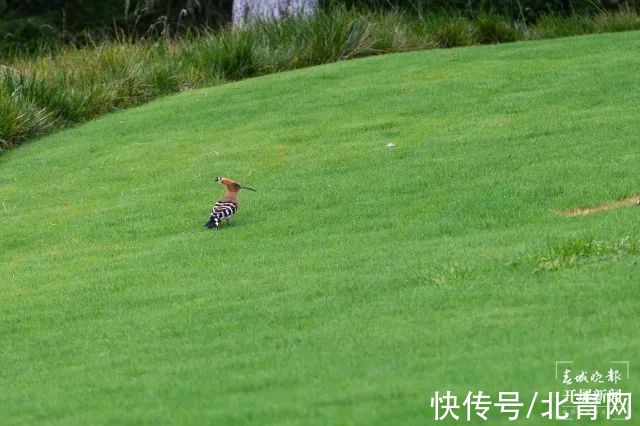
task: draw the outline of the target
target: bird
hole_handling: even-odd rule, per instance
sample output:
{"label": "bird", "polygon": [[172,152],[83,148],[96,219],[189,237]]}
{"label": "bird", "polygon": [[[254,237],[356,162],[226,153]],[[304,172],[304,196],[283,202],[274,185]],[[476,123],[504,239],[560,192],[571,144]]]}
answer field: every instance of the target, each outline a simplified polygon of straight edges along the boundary
{"label": "bird", "polygon": [[255,189],[240,185],[238,182],[224,177],[216,177],[215,181],[226,187],[224,195],[214,204],[208,221],[205,225],[205,227],[212,229],[219,227],[221,219],[226,219],[228,222],[237,209],[237,195],[240,189],[247,189],[252,191],[256,191]]}

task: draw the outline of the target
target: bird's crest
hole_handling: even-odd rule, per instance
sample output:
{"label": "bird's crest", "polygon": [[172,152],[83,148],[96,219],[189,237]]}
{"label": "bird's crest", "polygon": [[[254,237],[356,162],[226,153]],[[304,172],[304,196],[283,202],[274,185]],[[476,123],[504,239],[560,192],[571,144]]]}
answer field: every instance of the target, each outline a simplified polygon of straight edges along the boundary
{"label": "bird's crest", "polygon": [[249,187],[243,186],[237,182],[231,179],[224,177],[216,177],[216,181],[227,188],[228,190],[233,192],[237,192],[241,189],[247,189],[253,191],[255,191],[255,189]]}

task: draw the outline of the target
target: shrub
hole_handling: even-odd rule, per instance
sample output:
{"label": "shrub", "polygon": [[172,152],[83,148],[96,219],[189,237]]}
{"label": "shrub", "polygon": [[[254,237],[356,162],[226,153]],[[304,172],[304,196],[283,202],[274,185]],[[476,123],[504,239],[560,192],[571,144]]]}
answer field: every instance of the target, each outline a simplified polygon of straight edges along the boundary
{"label": "shrub", "polygon": [[640,17],[636,11],[627,7],[616,11],[605,11],[594,18],[594,27],[596,32],[616,32],[640,29]]}
{"label": "shrub", "polygon": [[535,26],[531,30],[531,38],[538,39],[544,39],[586,34],[594,32],[593,20],[587,16],[581,15],[572,15],[567,17],[563,17],[556,15],[543,15],[537,22]]}
{"label": "shrub", "polygon": [[435,47],[434,45],[429,43],[420,30],[420,26],[418,21],[413,19],[407,19],[405,15],[397,11],[392,11],[387,13],[377,12],[372,13],[364,18],[371,24],[372,50],[378,53],[397,52]]}
{"label": "shrub", "polygon": [[441,47],[446,48],[471,45],[473,42],[471,21],[461,16],[453,16],[441,15],[427,19],[426,30],[429,37],[437,47]]}
{"label": "shrub", "polygon": [[48,132],[55,128],[57,124],[55,118],[43,108],[38,107],[32,103],[12,93],[7,92],[4,87],[0,89],[0,152],[9,148],[12,148],[24,142],[28,139]]}
{"label": "shrub", "polygon": [[475,40],[480,43],[485,44],[512,42],[523,38],[516,27],[508,22],[504,17],[494,14],[481,14],[474,22],[474,30]]}
{"label": "shrub", "polygon": [[229,80],[236,80],[257,75],[259,72],[259,67],[254,54],[254,46],[257,45],[254,31],[244,30],[231,30],[222,32],[212,39],[209,48],[209,58],[210,64],[220,79]]}
{"label": "shrub", "polygon": [[302,42],[299,65],[306,66],[363,56],[374,53],[370,26],[364,17],[342,8],[336,10],[332,13],[319,12],[302,21],[307,24],[301,27]]}

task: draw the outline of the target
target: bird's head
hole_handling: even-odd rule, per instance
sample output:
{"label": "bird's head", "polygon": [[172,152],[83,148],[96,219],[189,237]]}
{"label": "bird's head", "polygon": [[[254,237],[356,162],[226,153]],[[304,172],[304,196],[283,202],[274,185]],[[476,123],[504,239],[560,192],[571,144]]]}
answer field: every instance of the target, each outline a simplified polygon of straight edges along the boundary
{"label": "bird's head", "polygon": [[240,185],[239,183],[230,179],[223,177],[216,177],[216,181],[227,188],[229,191],[233,192],[237,192],[241,189],[247,189],[255,192],[255,189],[248,187]]}

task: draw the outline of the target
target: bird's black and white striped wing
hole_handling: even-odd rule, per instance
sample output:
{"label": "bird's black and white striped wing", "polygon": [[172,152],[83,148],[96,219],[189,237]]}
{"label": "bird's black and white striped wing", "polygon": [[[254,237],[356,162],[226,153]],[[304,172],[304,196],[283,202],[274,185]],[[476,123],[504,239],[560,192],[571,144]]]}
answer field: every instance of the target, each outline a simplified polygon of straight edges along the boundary
{"label": "bird's black and white striped wing", "polygon": [[230,218],[234,214],[237,209],[236,203],[229,201],[218,201],[213,207],[208,223],[204,226],[211,228],[217,228],[219,225],[221,219]]}
{"label": "bird's black and white striped wing", "polygon": [[236,212],[237,208],[237,204],[233,202],[229,201],[218,201],[213,207],[211,215],[215,216],[219,219],[228,218],[232,216]]}

